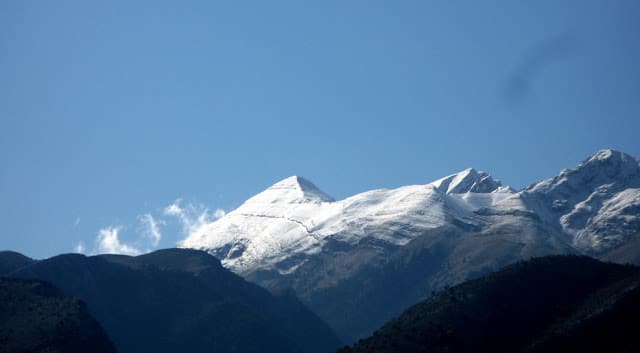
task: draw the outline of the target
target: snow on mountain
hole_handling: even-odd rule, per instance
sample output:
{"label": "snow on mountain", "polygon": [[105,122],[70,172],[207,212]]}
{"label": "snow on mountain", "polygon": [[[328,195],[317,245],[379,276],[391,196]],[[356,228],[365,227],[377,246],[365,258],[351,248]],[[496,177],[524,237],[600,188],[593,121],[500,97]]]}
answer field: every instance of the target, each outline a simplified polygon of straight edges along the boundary
{"label": "snow on mountain", "polygon": [[637,160],[631,156],[621,152],[608,149],[597,152],[579,164],[576,168],[563,170],[555,177],[538,182],[527,188],[529,192],[545,194],[553,197],[560,196],[569,201],[580,199],[584,199],[585,194],[590,193],[599,186],[611,184],[618,188],[622,188],[637,185],[640,181],[640,166]]}
{"label": "snow on mountain", "polygon": [[602,150],[589,157],[575,168],[563,170],[555,177],[541,181],[519,192],[504,186],[488,174],[470,168],[427,184],[369,191],[336,201],[303,177],[293,176],[278,182],[245,202],[235,210],[196,231],[178,246],[207,250],[222,259],[224,265],[239,273],[247,273],[258,270],[276,270],[281,274],[292,273],[311,256],[321,252],[327,241],[332,240],[354,245],[366,238],[372,238],[396,246],[405,245],[428,230],[452,224],[470,229],[493,229],[497,226],[509,225],[510,229],[517,229],[524,214],[540,223],[539,228],[560,234],[560,242],[566,241],[582,251],[597,251],[617,245],[640,227],[640,167],[637,160],[626,154],[611,150]]}
{"label": "snow on mountain", "polygon": [[494,179],[488,174],[484,172],[476,170],[472,168],[468,168],[458,173],[439,179],[431,184],[448,194],[457,193],[464,193],[469,192],[478,193],[501,192],[510,190],[507,188],[503,188],[500,182]]}
{"label": "snow on mountain", "polygon": [[273,185],[264,191],[248,200],[246,204],[253,204],[262,206],[266,204],[272,204],[311,203],[330,202],[335,200],[317,188],[313,183],[308,180],[298,176],[291,176]]}
{"label": "snow on mountain", "polygon": [[311,254],[320,250],[322,237],[314,232],[313,217],[318,215],[336,212],[333,199],[307,180],[297,176],[292,176],[275,184],[244,202],[240,207],[214,222],[202,227],[192,234],[179,245],[183,247],[205,249],[222,259],[224,265],[237,271],[262,265],[280,262],[292,254],[303,253]]}
{"label": "snow on mountain", "polygon": [[599,209],[595,211],[588,221],[583,229],[574,230],[575,238],[575,245],[581,248],[591,248],[597,250],[602,250],[610,248],[620,244],[630,236],[634,234],[640,230],[640,189],[636,188],[630,188],[615,194],[609,199],[604,201]]}
{"label": "snow on mountain", "polygon": [[635,158],[622,152],[606,149],[595,153],[573,169],[565,169],[555,177],[534,184],[523,191],[523,197],[532,201],[532,205],[545,219],[549,223],[556,223],[561,227],[563,232],[571,236],[575,247],[584,251],[603,251],[620,244],[626,237],[640,231],[640,202],[636,191],[640,184],[640,164]]}
{"label": "snow on mountain", "polygon": [[[280,181],[246,201],[239,207],[218,220],[201,228],[182,242],[179,246],[207,250],[221,258],[224,265],[240,273],[251,271],[260,268],[272,268],[278,264],[278,269],[282,274],[294,271],[305,260],[291,261],[285,260],[319,253],[328,238],[353,244],[366,237],[372,237],[394,245],[404,245],[417,236],[424,230],[443,226],[454,219],[471,224],[477,223],[476,217],[468,214],[470,210],[495,203],[511,194],[511,190],[503,187],[486,173],[468,169],[430,184],[406,186],[390,190],[385,189],[369,191],[336,201],[307,180],[298,176],[293,176]],[[469,196],[471,190],[488,193],[484,200],[482,196]]]}

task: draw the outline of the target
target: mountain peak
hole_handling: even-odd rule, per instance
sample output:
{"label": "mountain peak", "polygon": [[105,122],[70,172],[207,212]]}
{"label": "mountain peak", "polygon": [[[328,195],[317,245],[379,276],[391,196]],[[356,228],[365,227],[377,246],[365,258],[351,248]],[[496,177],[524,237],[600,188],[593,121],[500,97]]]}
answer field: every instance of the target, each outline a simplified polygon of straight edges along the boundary
{"label": "mountain peak", "polygon": [[575,167],[570,169],[565,169],[553,178],[540,181],[529,186],[527,190],[548,192],[561,186],[566,185],[571,185],[567,191],[573,193],[577,190],[591,190],[599,186],[611,184],[619,184],[619,186],[631,186],[635,187],[640,185],[640,164],[634,157],[622,152],[610,149],[604,149],[596,152],[588,157]]}
{"label": "mountain peak", "polygon": [[274,184],[259,194],[249,200],[258,201],[258,200],[262,203],[273,203],[285,201],[292,202],[331,202],[335,200],[332,197],[322,191],[310,181],[300,176],[295,175],[286,178]]}
{"label": "mountain peak", "polygon": [[605,149],[598,151],[590,156],[581,163],[578,168],[586,166],[592,164],[596,164],[600,166],[607,166],[605,165],[616,167],[629,167],[633,169],[638,168],[638,161],[633,157],[629,155],[619,151],[610,149]]}
{"label": "mountain peak", "polygon": [[431,184],[448,194],[472,192],[479,193],[489,193],[499,190],[506,190],[503,188],[501,189],[502,185],[499,181],[495,180],[487,173],[482,171],[478,171],[472,168],[467,168],[467,169],[440,179]]}
{"label": "mountain peak", "polygon": [[629,183],[636,184],[634,181],[640,181],[640,164],[635,158],[622,152],[610,149],[603,149],[591,155],[577,166],[573,169],[564,170],[558,175],[562,178],[578,178],[584,182],[590,184],[594,182],[599,185],[607,184],[613,182]]}

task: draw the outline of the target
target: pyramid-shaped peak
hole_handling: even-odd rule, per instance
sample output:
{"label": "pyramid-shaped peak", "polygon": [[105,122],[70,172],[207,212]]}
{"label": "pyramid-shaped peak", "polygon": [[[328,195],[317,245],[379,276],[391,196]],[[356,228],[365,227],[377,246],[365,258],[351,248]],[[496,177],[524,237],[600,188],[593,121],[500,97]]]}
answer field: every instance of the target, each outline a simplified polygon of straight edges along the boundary
{"label": "pyramid-shaped peak", "polygon": [[432,183],[435,186],[440,190],[448,194],[457,193],[475,192],[476,193],[488,193],[500,190],[508,190],[504,188],[501,189],[502,185],[499,181],[492,178],[488,173],[471,168],[468,168],[459,172],[440,179]]}
{"label": "pyramid-shaped peak", "polygon": [[310,180],[300,176],[294,175],[289,177],[288,177],[279,181],[270,187],[273,188],[297,188],[302,190],[305,189],[318,189]]}
{"label": "pyramid-shaped peak", "polygon": [[335,201],[332,197],[322,191],[310,181],[300,176],[294,175],[279,181],[257,196],[262,195],[266,197],[272,198],[275,200],[303,202],[304,201],[327,202]]}

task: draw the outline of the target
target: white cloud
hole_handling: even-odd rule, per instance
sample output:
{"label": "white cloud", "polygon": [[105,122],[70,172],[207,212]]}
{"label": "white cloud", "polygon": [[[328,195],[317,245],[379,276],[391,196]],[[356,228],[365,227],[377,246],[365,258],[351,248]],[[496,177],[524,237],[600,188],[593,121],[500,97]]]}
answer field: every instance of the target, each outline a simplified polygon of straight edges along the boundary
{"label": "white cloud", "polygon": [[182,200],[178,199],[168,206],[164,208],[164,214],[166,215],[176,217],[182,225],[183,233],[187,235],[191,234],[203,226],[214,221],[219,218],[223,217],[226,213],[223,209],[217,209],[212,212],[207,208],[200,204],[192,204],[190,203],[185,206],[181,206]]}
{"label": "white cloud", "polygon": [[151,241],[153,246],[157,247],[162,237],[160,229],[160,225],[166,223],[162,220],[156,220],[151,214],[147,213],[139,217],[140,224],[142,228],[142,232],[143,236],[149,238]]}
{"label": "white cloud", "polygon": [[213,214],[216,220],[217,219],[224,217],[226,215],[226,211],[222,209],[219,208],[215,210]]}
{"label": "white cloud", "polygon": [[[95,240],[95,245],[93,249],[90,253],[94,254],[109,253],[113,254],[136,255],[151,251],[158,246],[162,239],[162,233],[161,228],[167,224],[167,220],[157,216],[154,217],[151,213],[146,213],[138,216],[137,238],[132,242],[125,242],[121,241],[120,237],[122,226],[110,226],[100,229]],[[203,226],[216,220],[226,215],[225,211],[219,208],[211,211],[202,204],[187,203],[183,205],[181,199],[178,199],[163,209],[164,216],[175,217],[181,225],[183,234],[188,236]],[[84,243],[80,241],[74,246],[74,251],[80,253],[86,253],[86,247]],[[79,217],[76,222],[79,223]]]}
{"label": "white cloud", "polygon": [[96,253],[109,253],[114,254],[137,255],[141,253],[141,251],[135,247],[121,242],[119,238],[120,227],[112,227],[107,227],[100,230],[96,238]]}
{"label": "white cloud", "polygon": [[77,217],[73,225],[74,228],[79,226],[80,222],[80,218],[78,217]]}
{"label": "white cloud", "polygon": [[86,249],[83,241],[79,241],[74,247],[74,253],[78,253],[82,254],[84,253]]}

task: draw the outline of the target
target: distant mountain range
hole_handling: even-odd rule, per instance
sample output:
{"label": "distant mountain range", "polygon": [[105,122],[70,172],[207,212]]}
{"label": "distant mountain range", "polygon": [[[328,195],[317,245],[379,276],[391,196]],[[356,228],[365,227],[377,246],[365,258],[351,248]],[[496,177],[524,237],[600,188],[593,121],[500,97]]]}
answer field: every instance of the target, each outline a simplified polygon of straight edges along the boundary
{"label": "distant mountain range", "polygon": [[588,257],[570,256],[551,256],[513,265],[494,273],[442,291],[409,309],[377,330],[371,337],[361,340],[352,347],[341,349],[338,353],[438,353],[442,352],[515,353],[579,352],[584,353],[617,352],[628,353],[640,351],[640,338],[637,334],[636,318],[640,315],[640,271],[638,267],[603,263]]}
{"label": "distant mountain range", "polygon": [[[135,257],[119,255],[104,255],[88,257],[77,254],[67,254],[36,261],[14,252],[0,252],[1,276],[45,281],[57,287],[66,295],[82,299],[91,313],[101,324],[119,352],[248,352],[293,352],[326,353],[336,349],[341,343],[328,326],[299,302],[293,293],[289,292],[273,295],[256,285],[249,283],[221,266],[219,260],[204,252],[190,249],[167,249]],[[11,306],[30,313],[31,304],[15,299]],[[24,336],[38,341],[40,326],[34,322],[31,334]],[[29,323],[13,326],[17,319],[5,325],[17,330]],[[0,286],[1,293],[15,296],[14,291]],[[67,309],[54,313],[64,316]],[[82,351],[101,351],[96,348]],[[5,351],[1,341],[0,351]],[[76,305],[72,300],[67,306]],[[0,330],[0,339],[5,331]],[[10,283],[3,279],[1,284]],[[5,307],[0,314],[5,315]]]}
{"label": "distant mountain range", "polygon": [[328,353],[347,343],[342,352],[501,352],[606,351],[631,352],[639,349],[630,321],[640,313],[640,274],[637,267],[596,261],[640,264],[640,165],[637,159],[618,151],[602,150],[555,176],[518,191],[503,185],[486,173],[471,168],[426,184],[366,192],[337,201],[302,177],[290,177],[271,186],[225,216],[197,230],[175,249],[162,250],[139,256],[66,254],[36,261],[16,252],[0,252],[0,352],[74,352],[94,343],[97,352],[262,352]]}
{"label": "distant mountain range", "polygon": [[618,262],[640,263],[640,163],[633,157],[615,150],[602,150],[590,156],[574,168],[561,171],[558,175],[517,191],[505,186],[485,172],[468,169],[424,185],[412,185],[390,190],[373,190],[337,201],[305,179],[295,176],[282,180],[253,197],[220,219],[201,228],[181,243],[180,247],[202,249],[221,259],[223,265],[247,279],[273,291],[292,288],[300,299],[335,330],[344,342],[351,342],[370,333],[392,317],[435,291],[490,272],[517,261],[552,254],[580,254]]}

